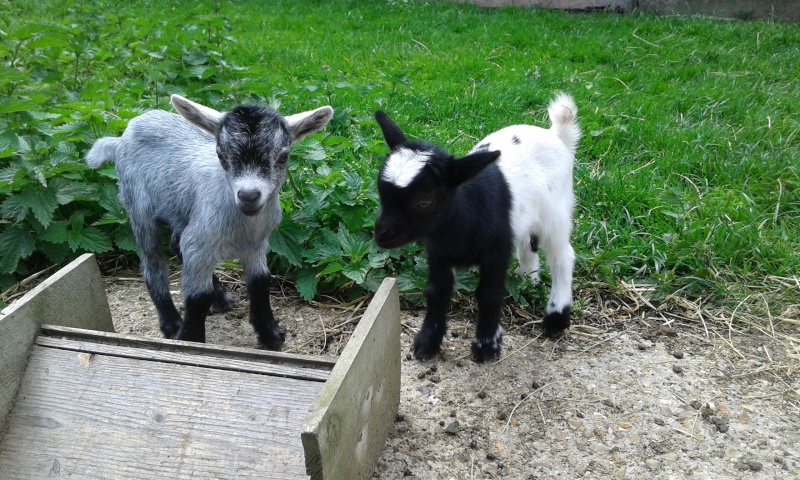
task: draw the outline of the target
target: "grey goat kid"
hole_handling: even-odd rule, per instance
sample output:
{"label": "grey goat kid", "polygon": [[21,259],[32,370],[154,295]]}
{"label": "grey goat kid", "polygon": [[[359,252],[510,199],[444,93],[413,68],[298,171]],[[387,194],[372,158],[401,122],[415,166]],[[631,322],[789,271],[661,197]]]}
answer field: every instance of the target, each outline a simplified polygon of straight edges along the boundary
{"label": "grey goat kid", "polygon": [[[208,312],[229,311],[234,301],[213,273],[215,266],[224,259],[238,258],[241,262],[250,299],[250,320],[261,344],[271,349],[279,349],[285,339],[285,330],[276,323],[268,298],[271,278],[266,261],[269,235],[282,220],[278,194],[284,182],[291,144],[324,127],[334,114],[330,105],[285,117],[266,106],[240,105],[225,114],[173,94],[170,101],[181,116],[156,109],[132,119],[121,137],[97,139],[87,156],[87,163],[95,169],[105,162],[115,162],[119,179],[120,197],[128,212],[134,235],[142,255],[142,274],[159,315],[160,329],[166,338],[205,342],[205,320]],[[168,279],[169,271],[162,252],[161,231],[165,225],[172,230],[172,246],[183,262],[182,283],[185,317],[183,322],[171,298]]]}

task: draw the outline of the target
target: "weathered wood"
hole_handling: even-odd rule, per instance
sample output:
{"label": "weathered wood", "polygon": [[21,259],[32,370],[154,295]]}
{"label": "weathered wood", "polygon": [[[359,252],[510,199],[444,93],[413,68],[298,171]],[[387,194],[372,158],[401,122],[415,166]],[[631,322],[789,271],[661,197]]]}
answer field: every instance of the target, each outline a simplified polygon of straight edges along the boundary
{"label": "weathered wood", "polygon": [[299,368],[289,365],[280,365],[244,360],[237,358],[222,358],[176,352],[152,350],[148,349],[123,346],[114,346],[74,340],[51,338],[41,336],[36,339],[36,345],[84,353],[89,355],[98,354],[134,359],[157,361],[182,365],[196,366],[264,375],[268,375],[303,380],[322,382],[326,381],[329,375],[329,371],[309,368]]}
{"label": "weathered wood", "polygon": [[306,454],[306,473],[316,480],[356,480],[370,477],[398,408],[400,395],[400,313],[396,279],[388,278],[381,285],[354,332],[304,423],[302,439]]}
{"label": "weathered wood", "polygon": [[25,370],[31,347],[42,323],[113,331],[113,326],[101,275],[93,255],[85,254],[72,262],[0,312],[0,434],[2,433]]}
{"label": "weathered wood", "polygon": [[324,384],[241,372],[85,353],[35,346],[0,452],[0,476],[7,480],[37,479],[58,476],[79,479],[181,479],[226,478],[290,479],[305,478],[302,443],[298,435],[305,415]]}
{"label": "weathered wood", "polygon": [[330,371],[336,363],[336,358],[330,358],[308,355],[293,354],[242,347],[223,346],[156,338],[146,338],[132,335],[55,326],[49,325],[41,325],[41,335],[49,337],[67,339],[111,346],[123,346],[144,349],[157,352],[173,352],[226,360],[231,359],[237,359],[276,365],[288,365],[294,368],[303,368]]}

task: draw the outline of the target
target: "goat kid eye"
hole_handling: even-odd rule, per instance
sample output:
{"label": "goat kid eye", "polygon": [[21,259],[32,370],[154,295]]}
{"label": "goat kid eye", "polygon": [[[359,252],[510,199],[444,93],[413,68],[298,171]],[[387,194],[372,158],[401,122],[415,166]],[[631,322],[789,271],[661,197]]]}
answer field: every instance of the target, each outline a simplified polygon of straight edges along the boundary
{"label": "goat kid eye", "polygon": [[430,200],[420,200],[418,203],[418,207],[423,208],[427,208],[431,205],[432,201]]}

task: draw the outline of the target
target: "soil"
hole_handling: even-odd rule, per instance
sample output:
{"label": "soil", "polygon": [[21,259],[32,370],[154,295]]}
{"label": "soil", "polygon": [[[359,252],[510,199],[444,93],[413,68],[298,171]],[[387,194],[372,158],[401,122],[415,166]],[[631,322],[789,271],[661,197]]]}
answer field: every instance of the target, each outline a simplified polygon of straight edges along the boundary
{"label": "soil", "polygon": [[[680,302],[654,308],[635,288],[626,295],[584,294],[581,309],[566,336],[556,342],[543,338],[535,320],[542,312],[510,306],[504,312],[505,335],[501,359],[479,365],[469,359],[473,315],[468,308],[451,312],[442,354],[436,360],[418,361],[410,354],[410,346],[425,310],[402,311],[402,385],[400,411],[375,470],[374,479],[568,479],[572,478],[651,479],[800,479],[800,344],[796,309],[781,315],[790,322],[761,327],[742,321],[729,321]],[[273,310],[288,333],[284,352],[336,356],[346,343],[354,323],[365,307],[368,297],[345,304],[329,299],[307,304],[288,289],[272,289]],[[117,332],[160,337],[154,308],[137,273],[106,277],[111,310]],[[256,338],[247,320],[248,303],[233,272],[222,279],[238,300],[234,311],[208,317],[207,342],[222,345],[256,347]],[[174,285],[176,304],[180,304],[177,281]]]}

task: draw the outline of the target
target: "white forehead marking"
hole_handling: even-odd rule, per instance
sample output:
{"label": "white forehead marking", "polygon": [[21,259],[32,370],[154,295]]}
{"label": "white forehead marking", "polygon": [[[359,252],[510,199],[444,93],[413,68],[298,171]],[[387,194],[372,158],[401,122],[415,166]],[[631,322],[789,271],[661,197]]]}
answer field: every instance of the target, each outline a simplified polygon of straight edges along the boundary
{"label": "white forehead marking", "polygon": [[400,148],[388,157],[381,176],[384,181],[390,182],[401,188],[408,186],[414,180],[421,170],[427,163],[430,158],[430,154],[416,151],[406,148]]}

